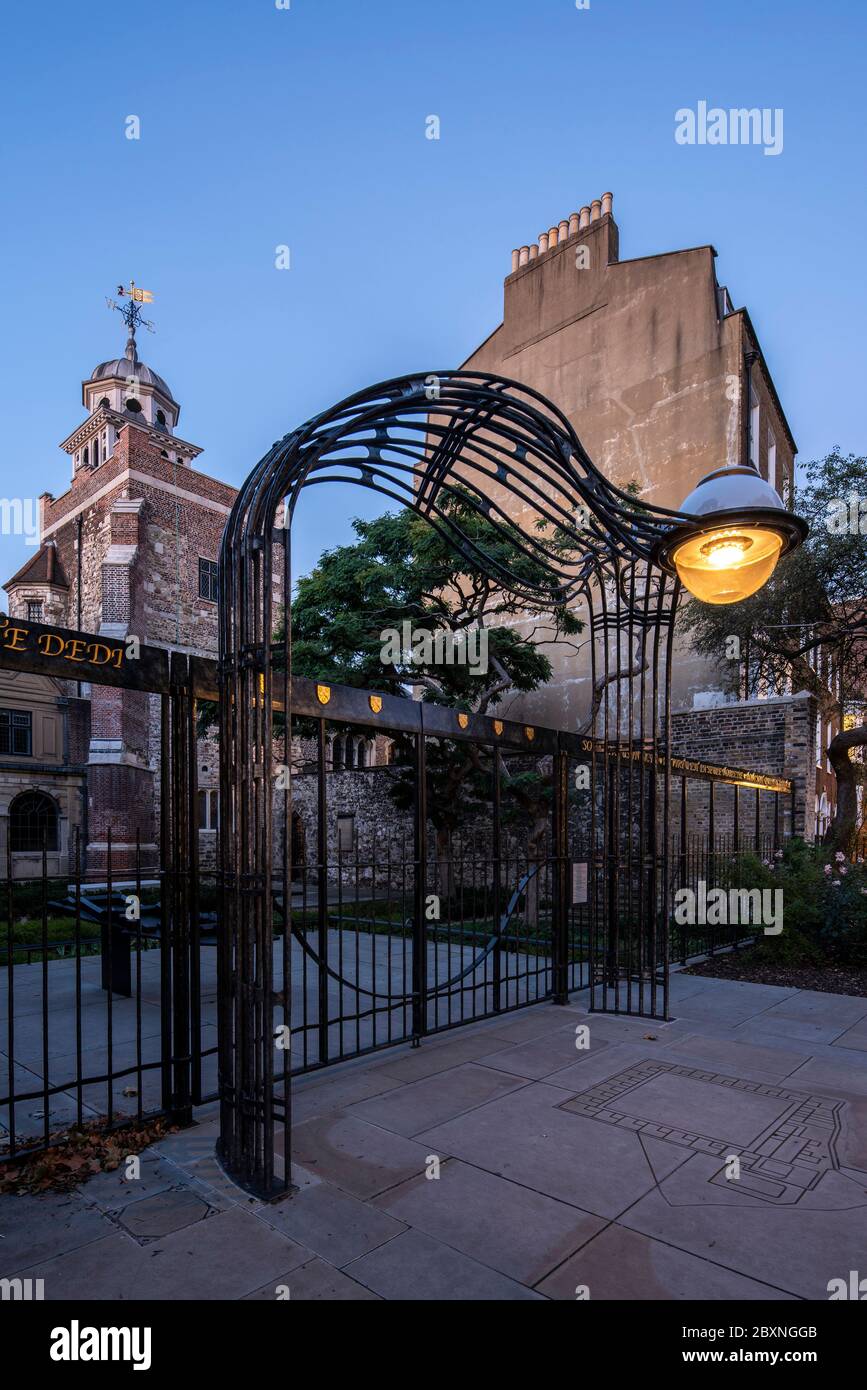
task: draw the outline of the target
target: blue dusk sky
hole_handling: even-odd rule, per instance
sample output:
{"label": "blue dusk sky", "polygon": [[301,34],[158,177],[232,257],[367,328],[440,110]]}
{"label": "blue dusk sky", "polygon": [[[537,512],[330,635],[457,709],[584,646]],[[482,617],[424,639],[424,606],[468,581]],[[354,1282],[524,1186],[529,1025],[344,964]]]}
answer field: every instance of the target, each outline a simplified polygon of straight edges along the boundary
{"label": "blue dusk sky", "polygon": [[[236,485],[275,439],[342,396],[390,375],[455,366],[499,323],[511,249],[610,188],[625,259],[712,242],[720,279],[751,312],[804,461],[833,446],[864,452],[865,296],[864,62],[867,6],[854,0],[718,0],[594,0],[581,9],[571,0],[294,0],[284,9],[270,0],[151,0],[146,4],[45,2],[6,9],[2,49],[2,370],[4,440],[0,498],[64,492],[71,463],[56,445],[83,419],[79,385],[98,362],[122,353],[126,331],[104,299],[130,278],[154,292],[155,336],[141,334],[141,357],[166,378],[182,407],[179,434],[204,447],[200,468]],[[677,144],[674,112],[705,101],[710,106],[783,109],[783,149]],[[294,546],[297,573],[310,568],[323,548],[350,538],[349,517],[381,509],[377,498],[349,488],[313,489],[300,511]],[[19,535],[0,535],[0,581],[33,554]],[[279,244],[291,249],[291,270],[274,268]],[[429,115],[440,117],[440,140],[424,138]],[[140,118],[141,139],[125,138],[130,115]]]}

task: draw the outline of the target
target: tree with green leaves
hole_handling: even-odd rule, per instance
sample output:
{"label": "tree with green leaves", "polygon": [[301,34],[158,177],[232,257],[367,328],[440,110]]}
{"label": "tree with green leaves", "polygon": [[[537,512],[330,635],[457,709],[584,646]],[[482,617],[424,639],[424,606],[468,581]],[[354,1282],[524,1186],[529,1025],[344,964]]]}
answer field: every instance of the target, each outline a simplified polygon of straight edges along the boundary
{"label": "tree with green leaves", "polygon": [[808,522],[811,532],[805,543],[780,562],[770,581],[754,596],[734,606],[713,606],[690,600],[679,621],[690,631],[697,651],[716,660],[728,691],[750,697],[763,685],[774,690],[805,690],[814,695],[823,719],[838,730],[825,751],[837,779],[836,813],[825,838],[828,845],[850,852],[858,830],[857,786],[866,784],[863,751],[867,744],[867,547],[867,458],[835,450],[806,466],[803,484],[796,487],[791,508]]}
{"label": "tree with green leaves", "polygon": [[[583,626],[558,593],[556,582],[540,562],[527,554],[524,536],[516,523],[493,525],[458,493],[452,499],[450,516],[470,543],[462,549],[410,509],[353,524],[357,541],[325,552],[312,573],[299,580],[292,606],[292,661],[295,674],[409,697],[414,689],[423,700],[472,713],[493,713],[508,694],[531,692],[550,679],[553,669],[542,645],[553,640],[574,641]],[[428,750],[428,814],[436,834],[441,894],[448,898],[452,888],[448,849],[450,837],[491,801],[491,759],[484,747],[437,739]],[[551,775],[540,767],[532,774],[502,772],[512,800],[524,807],[532,847],[548,825]],[[393,760],[405,769],[394,778],[392,794],[398,806],[410,806],[413,793],[412,753],[409,739],[396,738]],[[419,632],[463,640],[473,653],[481,651],[481,634],[487,645],[487,662],[444,661],[442,643],[417,641]],[[541,522],[538,527],[547,548],[567,564],[573,556],[566,538]],[[490,576],[495,572],[514,575],[513,585]],[[532,605],[524,596],[529,588],[539,595]],[[408,627],[414,638],[408,645],[403,639]],[[472,556],[486,556],[484,565]]]}

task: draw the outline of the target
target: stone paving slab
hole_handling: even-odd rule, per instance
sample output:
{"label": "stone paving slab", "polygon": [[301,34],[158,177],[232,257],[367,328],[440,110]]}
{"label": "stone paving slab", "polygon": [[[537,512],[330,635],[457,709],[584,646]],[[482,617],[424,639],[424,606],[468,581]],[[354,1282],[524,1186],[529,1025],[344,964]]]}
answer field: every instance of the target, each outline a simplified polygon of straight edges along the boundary
{"label": "stone paving slab", "polygon": [[315,1258],[302,1265],[292,1268],[268,1284],[245,1296],[245,1300],[266,1301],[289,1298],[292,1302],[305,1301],[381,1301],[380,1296],[321,1259]]}
{"label": "stone paving slab", "polygon": [[748,1300],[772,1301],[792,1299],[792,1295],[661,1242],[612,1224],[568,1259],[552,1274],[538,1285],[538,1291],[552,1299],[574,1300],[579,1296],[592,1300]]}
{"label": "stone paving slab", "polygon": [[739,1040],[762,1042],[766,1038],[775,1036],[808,1046],[811,1051],[816,1045],[830,1044],[845,1031],[845,1023],[827,1018],[822,1022],[779,1015],[769,1011],[742,1021],[736,1031]]}
{"label": "stone paving slab", "polygon": [[24,1267],[85,1246],[106,1232],[107,1225],[101,1213],[89,1205],[83,1196],[77,1193],[69,1195],[19,1196],[0,1197],[0,1277]]}
{"label": "stone paving slab", "polygon": [[[807,1299],[826,1299],[829,1279],[848,1276],[848,1270],[863,1268],[867,1236],[864,1207],[836,1211],[776,1208],[754,1201],[740,1220],[735,1207],[725,1206],[722,1219],[720,1205],[704,1200],[712,1164],[698,1158],[690,1165],[691,1173],[682,1175],[679,1193],[664,1182],[619,1219],[620,1224],[655,1237],[682,1250],[718,1262],[749,1277]],[[689,1176],[691,1186],[684,1186],[683,1177]]]}
{"label": "stone paving slab", "polygon": [[833,1041],[833,1046],[847,1048],[867,1052],[867,1021],[862,1020],[854,1024]]}
{"label": "stone paving slab", "polygon": [[[588,1057],[590,1049],[576,1050],[574,1029],[563,1029],[513,1046],[505,1050],[492,1052],[481,1059],[487,1066],[531,1080],[542,1080]],[[594,1054],[603,1051],[610,1045],[604,1041],[597,1041],[597,1034],[594,1027],[592,1041]]]}
{"label": "stone paving slab", "polygon": [[405,1224],[374,1205],[357,1199],[331,1184],[323,1182],[300,1193],[291,1200],[261,1207],[262,1219],[338,1268],[343,1266],[392,1239],[406,1229]]}
{"label": "stone paving slab", "polygon": [[[452,1156],[597,1215],[613,1218],[653,1187],[655,1175],[633,1133],[566,1113],[559,1107],[565,1099],[563,1091],[543,1083],[531,1083],[518,1091],[418,1136],[429,1152]],[[674,1147],[667,1147],[657,1156],[663,1173],[684,1162],[684,1155]]]}
{"label": "stone paving slab", "polygon": [[401,1082],[381,1070],[359,1069],[347,1069],[339,1077],[330,1077],[328,1071],[299,1079],[292,1087],[292,1124],[298,1124],[308,1119],[328,1114],[374,1096],[383,1095],[400,1088]]}
{"label": "stone paving slab", "polygon": [[347,1112],[337,1112],[333,1115],[313,1118],[292,1130],[292,1157],[304,1167],[358,1197],[366,1199],[424,1170],[430,1150],[422,1145],[366,1122]]}
{"label": "stone paving slab", "polygon": [[867,997],[853,996],[836,996],[833,1010],[829,1010],[827,993],[804,990],[792,995],[776,1004],[764,1012],[763,1018],[776,1016],[809,1021],[818,1020],[828,1020],[829,1015],[843,1027],[854,1024],[867,1018]]}
{"label": "stone paving slab", "polygon": [[807,1054],[759,1046],[746,1042],[724,1041],[695,1034],[679,1039],[666,1047],[665,1056],[687,1058],[716,1067],[734,1067],[738,1076],[749,1073],[769,1078],[775,1076],[780,1079],[789,1075],[799,1066],[809,1059]]}
{"label": "stone paving slab", "polygon": [[442,1165],[439,1179],[415,1178],[373,1200],[375,1206],[411,1226],[531,1287],[601,1229],[604,1221],[557,1200],[452,1158]]}
{"label": "stone paving slab", "polygon": [[44,1279],[46,1300],[79,1297],[102,1300],[154,1299],[159,1300],[237,1299],[310,1259],[310,1253],[275,1231],[254,1214],[233,1208],[142,1246],[129,1235],[118,1230],[71,1253],[27,1268],[29,1276]]}
{"label": "stone paving slab", "polygon": [[101,1210],[118,1212],[129,1204],[168,1190],[178,1181],[177,1169],[162,1157],[142,1155],[139,1161],[139,1177],[127,1178],[125,1163],[113,1171],[95,1174],[81,1190],[89,1202],[95,1203]]}
{"label": "stone paving slab", "polygon": [[[829,1280],[863,1268],[867,1241],[867,1014],[860,999],[675,975],[672,980],[672,1022],[588,1014],[586,991],[564,1008],[545,1004],[312,1074],[294,1083],[293,1196],[265,1205],[232,1183],[214,1158],[218,1108],[203,1105],[193,1128],[173,1134],[141,1156],[141,1180],[127,1181],[124,1168],[96,1177],[71,1196],[0,1198],[0,1277],[43,1277],[48,1299],[431,1300],[575,1299],[579,1284],[595,1299],[824,1300]],[[575,1027],[589,1026],[590,1049],[575,1051]]]}
{"label": "stone paving slab", "polygon": [[413,1050],[401,1049],[401,1055],[379,1060],[378,1067],[386,1076],[402,1082],[414,1081],[451,1068],[462,1062],[484,1056],[503,1045],[503,1039],[496,1039],[484,1026],[477,1026],[462,1033],[457,1033],[444,1040],[435,1040],[430,1044]]}
{"label": "stone paving slab", "polygon": [[467,1062],[454,1069],[438,1073],[385,1094],[352,1106],[349,1113],[395,1133],[410,1137],[456,1116],[466,1113],[526,1084],[523,1076],[510,1076],[501,1071]]}
{"label": "stone paving slab", "polygon": [[350,1264],[345,1272],[382,1297],[390,1300],[447,1301],[514,1301],[533,1300],[542,1297],[525,1286],[419,1231],[411,1230]]}

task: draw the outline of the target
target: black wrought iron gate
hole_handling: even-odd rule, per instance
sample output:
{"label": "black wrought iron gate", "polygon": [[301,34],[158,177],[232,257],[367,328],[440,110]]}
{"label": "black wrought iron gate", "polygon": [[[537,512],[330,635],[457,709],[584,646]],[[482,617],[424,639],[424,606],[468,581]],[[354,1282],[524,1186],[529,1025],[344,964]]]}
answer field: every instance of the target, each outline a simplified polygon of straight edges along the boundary
{"label": "black wrought iron gate", "polygon": [[[79,681],[133,692],[158,708],[152,775],[159,816],[142,815],[133,839],[115,830],[109,817],[101,830],[87,823],[95,814],[88,792],[88,766],[18,767],[17,772],[32,777],[32,795],[50,809],[52,778],[75,776],[87,803],[75,832],[60,838],[50,819],[24,843],[7,823],[0,934],[0,1027],[0,1157],[14,1159],[75,1125],[107,1129],[161,1113],[182,1124],[190,1122],[194,1106],[217,1096],[215,1012],[216,1001],[217,879],[214,867],[203,876],[199,863],[196,734],[196,659],[139,644],[0,616],[0,621],[0,669],[53,677],[74,692]],[[214,690],[213,665],[205,685]]]}
{"label": "black wrought iron gate", "polygon": [[[470,730],[471,716],[403,700],[399,711],[372,694],[366,708],[340,713],[369,728],[372,714],[413,723],[416,762],[410,927],[401,934],[388,914],[388,963],[369,957],[364,980],[335,967],[329,930],[328,894],[340,885],[340,867],[329,861],[324,711],[320,709],[316,932],[295,928],[292,895],[292,720],[299,711],[299,683],[293,680],[291,623],[285,599],[292,589],[290,527],[299,495],[311,483],[349,481],[396,499],[422,515],[471,563],[534,603],[543,591],[579,607],[588,637],[587,708],[582,730],[550,737],[552,812],[548,851],[536,856],[519,891],[533,901],[534,940],[526,939],[510,954],[536,982],[537,996],[564,1000],[570,983],[570,918],[569,763],[579,755],[587,769],[581,815],[587,894],[582,959],[594,1008],[664,1016],[667,1008],[668,952],[671,637],[679,587],[652,559],[653,547],[681,516],[637,503],[598,473],[562,412],[525,385],[478,373],[444,372],[396,379],[357,394],[279,441],[242,486],[224,533],[220,571],[221,864],[224,884],[221,962],[221,1149],[228,1169],[242,1182],[266,1194],[288,1185],[289,1124],[291,1048],[302,1047],[304,1067],[345,1055],[345,992],[369,999],[367,1037],[354,1050],[377,1045],[375,1020],[385,1019],[386,1041],[393,1041],[393,996],[411,1007],[411,1038],[448,1024],[455,991],[483,1001],[474,1018],[502,1006],[502,892],[500,828],[492,838],[492,929],[458,958],[425,923],[428,876],[425,760],[430,737],[475,737],[489,747],[494,768],[513,737],[516,749],[542,754],[535,730],[492,720]],[[524,562],[506,572],[493,544],[485,550],[461,521],[467,513],[483,518],[493,533],[519,545]],[[303,973],[302,1020],[293,1013],[293,932]],[[542,877],[549,915],[544,953],[537,933]],[[274,956],[274,922],[280,899],[286,924],[281,957]],[[395,951],[412,984],[392,988]],[[314,982],[317,1007],[313,1026],[307,1017],[308,984]],[[318,696],[325,707],[333,695],[321,685]],[[315,1030],[315,1061],[306,1051]]]}
{"label": "black wrought iron gate", "polygon": [[[685,931],[667,952],[663,887],[713,879],[745,837],[748,850],[771,854],[785,835],[780,798],[792,785],[775,778],[668,758],[661,744],[611,740],[472,714],[388,695],[293,677],[289,690],[289,713],[311,744],[310,766],[294,785],[299,806],[307,783],[307,826],[276,820],[272,869],[272,916],[246,959],[224,925],[237,887],[256,900],[264,879],[201,863],[197,804],[199,711],[215,713],[220,691],[216,663],[145,647],[127,662],[125,643],[89,638],[100,664],[76,663],[92,684],[116,684],[148,695],[159,703],[159,851],[154,857],[141,842],[124,852],[108,831],[104,855],[88,866],[77,843],[64,875],[48,875],[46,842],[27,882],[15,877],[9,841],[0,940],[0,1160],[43,1146],[70,1124],[119,1125],[160,1113],[186,1124],[200,1103],[221,1098],[226,1160],[237,1108],[235,1062],[246,1059],[245,1087],[269,1083],[271,1123],[260,1106],[260,1154],[271,1153],[270,1188],[284,1185],[292,1075],[544,1000],[559,1003],[582,988],[595,1009],[658,1016],[665,1011],[666,952],[678,959],[737,939]],[[337,832],[340,774],[351,745],[382,736],[403,741],[408,756],[370,772],[377,812],[398,779],[408,778],[414,795],[402,821],[381,834],[377,815],[345,845]],[[426,799],[430,760],[445,749],[451,758],[469,752],[487,768],[489,797],[474,813],[472,831],[437,844]],[[67,647],[81,656],[82,634],[0,618],[0,668],[68,678]],[[718,783],[728,783],[734,833],[718,845],[687,835],[688,778],[708,780],[710,819],[724,813]],[[546,805],[542,832],[532,845],[510,800],[510,772],[544,768]],[[678,836],[666,857],[648,827],[656,787],[672,766]],[[268,1034],[269,1070],[256,1072],[256,1051],[236,1049],[235,1040],[252,1001]],[[610,833],[624,804],[636,808],[632,833]],[[272,700],[283,727],[275,752],[286,749],[285,691]],[[215,1023],[219,1022],[222,1073],[216,1071]],[[744,809],[739,784],[752,787]]]}
{"label": "black wrought iron gate", "polygon": [[[82,867],[80,847],[66,873],[66,898],[52,904],[43,854],[41,900],[30,905],[39,970],[27,976],[23,1010],[16,971],[30,948],[16,927],[16,883],[8,865],[6,900],[6,1088],[0,1106],[13,1149],[47,1143],[56,1122],[91,1118],[108,1125],[158,1109],[185,1123],[198,1103],[220,1096],[222,1159],[235,1180],[266,1196],[290,1187],[291,1077],[297,1073],[544,999],[563,1004],[571,989],[586,988],[592,1010],[667,1017],[670,903],[675,873],[688,871],[683,792],[679,857],[673,860],[670,693],[677,583],[653,562],[654,548],[683,517],[638,503],[596,471],[565,417],[549,401],[517,383],[476,373],[452,372],[392,380],[349,399],[278,442],[241,486],[220,553],[220,662],[4,618],[0,623],[0,667],[129,688],[160,700],[160,834],[156,864],[136,853],[115,863],[109,828],[104,861]],[[298,677],[292,671],[290,523],[302,488],[328,480],[350,481],[398,500],[425,518],[462,557],[531,605],[542,595],[575,606],[587,638],[582,675],[587,705],[578,729],[556,730]],[[409,775],[412,793],[403,830],[346,845],[335,831],[329,782],[351,737],[400,739],[405,757],[382,776]],[[458,843],[433,834],[428,795],[431,758],[461,757],[469,746],[487,787],[485,815]],[[220,729],[219,850],[215,864],[202,866],[197,811],[197,713],[211,704]],[[537,806],[532,836],[517,830],[508,790],[529,761],[545,786],[544,815]],[[301,785],[293,764],[304,740],[313,741],[313,815],[298,825]],[[483,517],[494,541],[486,547],[461,519]],[[58,941],[49,908],[71,922],[69,942]],[[519,553],[515,569],[504,569],[498,537]],[[85,927],[97,928],[89,961]]]}

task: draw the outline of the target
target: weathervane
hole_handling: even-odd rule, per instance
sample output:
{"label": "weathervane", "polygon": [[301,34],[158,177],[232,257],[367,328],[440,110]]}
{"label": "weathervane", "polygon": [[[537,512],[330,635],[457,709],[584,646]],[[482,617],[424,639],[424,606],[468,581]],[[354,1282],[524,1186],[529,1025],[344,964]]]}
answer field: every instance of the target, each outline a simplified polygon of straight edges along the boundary
{"label": "weathervane", "polygon": [[154,324],[142,316],[140,304],[153,302],[154,294],[136,286],[132,279],[127,290],[120,284],[117,289],[117,295],[128,302],[120,304],[114,299],[107,297],[106,302],[109,308],[119,312],[127,326],[130,334],[127,348],[132,347],[135,356],[135,331],[137,326],[141,325],[151,332],[155,332]]}

